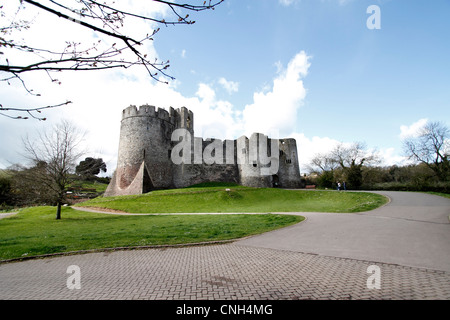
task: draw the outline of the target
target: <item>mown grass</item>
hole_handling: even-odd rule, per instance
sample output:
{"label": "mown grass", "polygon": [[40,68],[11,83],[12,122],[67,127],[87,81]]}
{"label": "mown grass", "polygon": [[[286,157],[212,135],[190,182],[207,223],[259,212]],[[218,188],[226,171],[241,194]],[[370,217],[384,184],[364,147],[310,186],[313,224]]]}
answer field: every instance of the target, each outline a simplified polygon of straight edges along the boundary
{"label": "mown grass", "polygon": [[107,248],[175,244],[181,244],[234,239],[256,234],[287,226],[302,221],[304,217],[274,214],[242,215],[151,215],[129,216],[82,212],[68,207],[63,208],[61,221],[55,219],[55,207],[35,207],[21,210],[17,215],[0,219],[0,260],[33,256],[44,254]]}
{"label": "mown grass", "polygon": [[101,197],[79,204],[80,206],[104,208],[134,213],[205,213],[209,212],[220,213],[232,212],[239,213],[298,212],[332,212],[347,213],[367,211],[374,209],[386,203],[388,199],[382,195],[364,192],[346,192],[311,190],[288,190],[268,188],[253,188],[238,186],[215,186],[211,187],[200,185],[199,187],[159,191],[155,191],[142,195],[110,197]]}

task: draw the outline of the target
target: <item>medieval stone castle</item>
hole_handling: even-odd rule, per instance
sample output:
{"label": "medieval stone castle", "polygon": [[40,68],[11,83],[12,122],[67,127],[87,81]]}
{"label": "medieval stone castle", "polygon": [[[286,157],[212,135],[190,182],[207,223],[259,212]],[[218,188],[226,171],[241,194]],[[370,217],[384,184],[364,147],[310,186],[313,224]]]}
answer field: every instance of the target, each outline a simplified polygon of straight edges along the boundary
{"label": "medieval stone castle", "polygon": [[159,107],[156,111],[154,106],[144,105],[139,107],[131,106],[123,110],[121,125],[117,168],[105,193],[106,196],[141,194],[157,189],[180,188],[204,182],[230,182],[253,187],[267,187],[300,188],[300,177],[297,148],[295,139],[270,139],[263,134],[255,133],[249,138],[243,136],[235,140],[202,139],[194,136],[194,114],[185,107],[176,110],[172,108],[168,111]]}

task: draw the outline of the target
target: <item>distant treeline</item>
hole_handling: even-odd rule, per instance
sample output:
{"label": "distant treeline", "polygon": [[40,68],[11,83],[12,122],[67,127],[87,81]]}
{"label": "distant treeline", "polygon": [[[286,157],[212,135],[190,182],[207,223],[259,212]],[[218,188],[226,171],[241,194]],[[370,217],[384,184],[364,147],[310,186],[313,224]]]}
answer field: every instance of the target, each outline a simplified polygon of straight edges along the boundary
{"label": "distant treeline", "polygon": [[313,175],[304,178],[304,183],[308,185],[313,184],[320,188],[337,188],[337,181],[341,182],[341,185],[345,180],[347,189],[356,190],[364,190],[419,191],[432,191],[437,192],[450,193],[450,182],[448,178],[444,181],[438,179],[434,171],[424,164],[400,166],[395,165],[387,167],[370,167],[362,166],[361,171],[359,185],[352,184],[347,181],[347,172],[340,168],[321,172],[318,176]]}

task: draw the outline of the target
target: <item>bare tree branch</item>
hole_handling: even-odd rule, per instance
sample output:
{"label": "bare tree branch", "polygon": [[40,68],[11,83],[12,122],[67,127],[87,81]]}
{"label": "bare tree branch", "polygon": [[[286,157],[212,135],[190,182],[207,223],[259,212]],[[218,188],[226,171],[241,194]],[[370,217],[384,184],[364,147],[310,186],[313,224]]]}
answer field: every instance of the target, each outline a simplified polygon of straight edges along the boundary
{"label": "bare tree branch", "polygon": [[66,102],[55,105],[51,105],[42,107],[32,108],[7,108],[3,107],[0,103],[0,115],[11,118],[12,119],[21,119],[26,120],[30,118],[27,116],[19,116],[21,115],[12,116],[5,113],[3,112],[9,112],[26,113],[31,117],[38,120],[43,121],[47,120],[46,119],[45,117],[39,117],[33,113],[37,113],[41,114],[42,110],[53,108],[55,108],[73,103],[70,101],[66,101]]}
{"label": "bare tree branch", "polygon": [[[31,5],[38,9],[97,33],[117,42],[112,45],[100,50],[101,41],[90,45],[67,41],[65,47],[60,51],[48,48],[40,48],[17,42],[12,37],[12,33],[30,28],[31,24],[26,21],[12,19],[10,25],[0,26],[0,49],[5,48],[14,57],[14,52],[19,52],[37,57],[38,61],[26,64],[10,63],[7,57],[0,61],[0,73],[7,74],[0,81],[9,84],[14,80],[18,80],[29,95],[41,96],[27,86],[20,74],[43,71],[48,74],[52,82],[60,81],[51,77],[50,73],[66,71],[94,71],[119,68],[127,69],[133,66],[140,66],[144,68],[152,79],[159,82],[168,83],[164,79],[175,79],[166,72],[170,66],[168,61],[160,61],[153,59],[146,53],[142,52],[143,44],[154,39],[152,38],[161,30],[157,27],[153,32],[138,39],[135,35],[122,34],[121,30],[127,18],[141,20],[163,25],[192,24],[196,22],[189,19],[189,14],[181,13],[185,11],[198,12],[206,10],[213,10],[225,0],[215,0],[203,1],[201,5],[158,0],[150,0],[156,3],[167,6],[173,14],[174,20],[166,20],[120,9],[118,3],[109,4],[93,0],[75,0],[62,2],[55,0],[49,0],[50,5],[44,5],[40,0],[23,0],[20,2]],[[22,119],[35,118],[41,120],[46,118],[34,116],[36,111],[67,104],[68,102],[40,108],[0,108],[0,115],[6,116],[13,119]],[[18,111],[28,113],[31,117],[13,116],[6,115],[8,111]],[[0,58],[5,55],[0,50]],[[0,4],[0,10],[4,7]]]}
{"label": "bare tree branch", "polygon": [[432,169],[440,181],[446,181],[449,179],[450,169],[450,160],[448,159],[450,151],[450,129],[441,122],[429,122],[418,133],[417,137],[412,137],[404,140],[403,144],[405,153],[412,160],[423,163],[431,169]]}

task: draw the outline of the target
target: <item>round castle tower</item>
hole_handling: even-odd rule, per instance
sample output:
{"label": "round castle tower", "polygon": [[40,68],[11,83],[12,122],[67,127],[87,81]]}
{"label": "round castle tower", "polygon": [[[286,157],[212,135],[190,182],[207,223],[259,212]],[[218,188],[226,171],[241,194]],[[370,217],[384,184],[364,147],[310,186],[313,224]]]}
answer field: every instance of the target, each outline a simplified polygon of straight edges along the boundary
{"label": "round castle tower", "polygon": [[143,105],[138,108],[134,105],[123,110],[121,124],[118,157],[117,168],[106,191],[104,196],[115,195],[140,194],[148,192],[154,189],[168,188],[173,187],[173,179],[172,164],[170,156],[171,152],[171,136],[173,131],[178,128],[186,128],[193,133],[193,113],[185,108],[175,110],[171,107],[169,111],[149,105]]}

